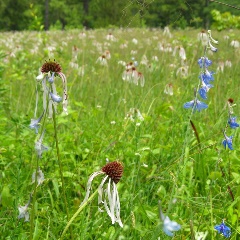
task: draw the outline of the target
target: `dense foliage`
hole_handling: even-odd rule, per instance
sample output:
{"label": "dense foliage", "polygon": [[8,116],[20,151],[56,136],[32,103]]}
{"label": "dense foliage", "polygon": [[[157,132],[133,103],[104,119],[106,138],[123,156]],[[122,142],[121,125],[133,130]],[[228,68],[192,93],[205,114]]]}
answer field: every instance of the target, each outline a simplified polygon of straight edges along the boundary
{"label": "dense foliage", "polygon": [[[107,162],[120,161],[125,168],[118,173],[117,186],[121,207],[120,211],[123,228],[117,223],[113,224],[106,211],[99,213],[97,195],[72,222],[72,238],[68,229],[64,239],[86,240],[91,239],[105,240],[130,239],[171,239],[163,231],[164,215],[169,217],[176,230],[174,239],[225,239],[219,234],[230,235],[232,240],[239,240],[240,190],[240,168],[238,128],[232,130],[228,124],[228,99],[232,98],[234,115],[239,123],[239,44],[237,40],[240,30],[217,32],[212,30],[212,36],[219,41],[218,52],[206,51],[211,63],[209,70],[214,72],[213,88],[207,93],[207,100],[201,100],[208,104],[208,108],[199,112],[191,113],[191,109],[184,109],[183,104],[194,99],[194,89],[199,83],[200,68],[197,60],[204,55],[204,50],[197,37],[201,30],[174,31],[163,34],[162,29],[115,29],[110,33],[106,30],[91,30],[5,32],[0,35],[0,53],[0,111],[1,115],[0,128],[0,211],[1,239],[59,239],[68,222],[64,201],[65,196],[71,218],[85,198],[89,176],[94,172],[99,171]],[[62,104],[58,103],[56,116],[59,154],[56,148],[56,137],[52,118],[41,119],[38,135],[29,125],[34,115],[37,86],[39,93],[39,105],[37,116],[42,114],[43,87],[36,79],[42,66],[47,59],[55,60],[62,66],[56,72],[62,71],[68,79],[68,115],[62,113]],[[43,125],[46,130],[43,142],[48,148],[37,163],[36,147],[35,143],[38,139]],[[38,187],[31,176],[39,165],[44,175]],[[91,193],[96,190],[102,180],[102,174],[93,180]],[[56,74],[55,78],[58,95],[62,93],[62,81]],[[30,219],[29,224],[27,215],[21,216],[20,212],[27,203]],[[129,78],[129,64],[138,73]],[[225,127],[227,136],[233,136],[232,144],[227,143],[228,138],[222,132]],[[58,168],[58,154],[62,162],[62,169]],[[32,190],[36,188],[35,199],[30,197]],[[135,79],[141,76],[141,86]],[[159,215],[159,199],[162,207]],[[226,150],[222,142],[229,146]]]}
{"label": "dense foliage", "polygon": [[[232,8],[205,0],[141,0],[84,0],[80,1],[76,0],[34,0],[30,1],[26,0],[0,0],[0,30],[25,30],[58,29],[73,29],[85,27],[89,28],[116,27],[141,27],[145,26],[152,27],[162,27],[169,25],[176,27],[184,28],[188,26],[193,27],[202,27],[206,28],[212,23],[211,10],[215,9],[221,12],[228,12],[234,15],[238,15],[239,11]],[[239,0],[232,0],[231,5],[239,6]],[[230,4],[228,0],[222,0],[222,1]]]}

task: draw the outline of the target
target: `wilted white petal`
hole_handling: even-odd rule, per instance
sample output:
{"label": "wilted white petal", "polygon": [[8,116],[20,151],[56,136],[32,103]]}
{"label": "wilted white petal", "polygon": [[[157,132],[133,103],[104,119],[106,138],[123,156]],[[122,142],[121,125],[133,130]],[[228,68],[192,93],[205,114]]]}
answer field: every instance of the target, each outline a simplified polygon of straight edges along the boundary
{"label": "wilted white petal", "polygon": [[68,105],[68,101],[67,86],[67,81],[66,76],[62,73],[58,73],[62,80],[63,86],[63,110],[67,115],[68,113],[67,107]]}
{"label": "wilted white petal", "polygon": [[42,73],[36,77],[36,80],[43,80],[45,76],[46,75]]}
{"label": "wilted white petal", "polygon": [[115,183],[113,181],[114,188],[116,188],[116,208],[115,206],[116,212],[116,223],[117,221],[122,228],[123,226],[123,224],[120,218],[120,202],[118,193],[117,188]]}
{"label": "wilted white petal", "polygon": [[47,104],[47,98],[48,92],[47,94],[48,90],[47,92],[46,80],[45,79],[42,81],[43,95],[43,107],[46,112]]}
{"label": "wilted white petal", "polygon": [[209,42],[209,46],[211,50],[211,51],[216,52],[217,52],[218,49],[212,45],[210,41]]}
{"label": "wilted white petal", "polygon": [[87,190],[86,195],[83,201],[80,205],[81,206],[88,200],[90,193],[91,189],[91,185],[94,178],[99,175],[101,174],[105,174],[101,171],[96,172],[92,173],[88,180],[87,186]]}
{"label": "wilted white petal", "polygon": [[218,44],[218,41],[213,39],[211,35],[211,30],[208,30],[209,37],[212,42],[216,44]]}
{"label": "wilted white petal", "polygon": [[[98,205],[103,204],[101,203],[105,203],[102,201],[102,196],[104,191],[103,188],[103,186],[108,177],[108,175],[104,177],[101,183],[98,188]],[[98,206],[99,211],[102,212],[104,211]]]}
{"label": "wilted white petal", "polygon": [[121,222],[120,215],[120,203],[117,188],[115,183],[110,179],[109,180],[107,186],[107,187],[105,190],[105,195],[104,203],[105,209],[107,213],[111,219],[113,225],[115,222],[119,223],[120,226],[123,227],[122,220]]}

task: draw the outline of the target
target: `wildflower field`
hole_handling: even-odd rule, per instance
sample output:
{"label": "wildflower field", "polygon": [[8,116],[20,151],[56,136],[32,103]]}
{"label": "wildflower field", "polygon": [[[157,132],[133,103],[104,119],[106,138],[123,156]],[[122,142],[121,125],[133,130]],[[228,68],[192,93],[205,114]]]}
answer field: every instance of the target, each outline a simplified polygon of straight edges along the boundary
{"label": "wildflower field", "polygon": [[47,32],[1,32],[0,45],[0,171],[0,239],[112,239],[144,239],[194,239],[198,240],[223,239],[240,239],[239,217],[240,213],[240,168],[238,123],[240,118],[239,30],[206,33],[199,30],[170,31],[166,29],[144,29],[51,31]]}

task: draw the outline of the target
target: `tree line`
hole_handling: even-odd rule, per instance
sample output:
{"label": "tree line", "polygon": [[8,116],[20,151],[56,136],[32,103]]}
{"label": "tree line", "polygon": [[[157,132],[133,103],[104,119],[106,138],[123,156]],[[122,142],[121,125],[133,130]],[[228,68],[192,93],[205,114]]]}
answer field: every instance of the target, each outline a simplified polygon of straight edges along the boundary
{"label": "tree line", "polygon": [[[210,12],[215,9],[221,12],[229,12],[235,15],[239,15],[240,11],[236,9],[206,0],[30,0],[0,0],[0,31],[21,30],[42,30],[57,29],[94,28],[133,27],[163,27],[167,25],[177,28],[195,27],[198,28],[208,28],[211,24],[213,20]],[[239,0],[231,0],[231,5],[240,7]],[[230,4],[230,0],[221,0],[221,2]]]}

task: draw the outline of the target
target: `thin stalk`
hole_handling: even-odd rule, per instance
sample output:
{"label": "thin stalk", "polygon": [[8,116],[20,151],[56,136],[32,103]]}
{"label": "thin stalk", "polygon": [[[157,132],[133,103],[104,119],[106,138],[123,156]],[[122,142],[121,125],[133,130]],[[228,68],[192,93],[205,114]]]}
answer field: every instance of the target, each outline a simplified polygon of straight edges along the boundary
{"label": "thin stalk", "polygon": [[96,190],[88,199],[88,200],[81,205],[80,206],[73,216],[72,217],[68,222],[60,238],[60,240],[63,239],[64,236],[70,226],[74,220],[80,213],[85,207],[93,198],[98,192],[98,190]]}
{"label": "thin stalk", "polygon": [[[213,210],[212,199],[212,189],[210,188],[209,194],[210,192],[209,196],[210,204],[210,212],[212,229],[214,229],[213,222],[213,213],[212,208]],[[212,230],[211,232],[211,236],[212,240],[214,239],[214,235]]]}
{"label": "thin stalk", "polygon": [[30,238],[28,239],[33,239],[34,226],[35,212],[35,204],[36,200],[37,184],[37,177],[39,165],[39,157],[37,157],[37,161],[35,175],[34,187],[33,194],[33,200],[31,212],[30,223]]}
{"label": "thin stalk", "polygon": [[[60,154],[58,142],[57,129],[56,117],[55,108],[53,104],[53,116],[54,132],[55,139],[56,145],[57,157],[58,161],[59,169],[62,185],[62,191],[64,202],[66,212],[67,216],[67,220],[69,220],[69,214],[67,200],[66,198],[65,187],[63,173],[62,163],[60,158]],[[70,229],[71,239],[73,239],[72,231],[71,227]]]}
{"label": "thin stalk", "polygon": [[[36,167],[35,174],[34,189],[32,195],[33,199],[31,212],[30,221],[30,238],[28,239],[33,239],[34,226],[35,210],[36,195],[37,191],[37,177],[39,166],[39,157],[37,157],[37,162]],[[47,108],[46,111],[44,113],[43,122],[42,124],[40,136],[43,134],[45,123],[46,122]],[[49,100],[48,98],[47,105],[48,107]]]}

